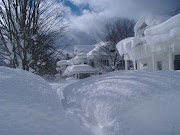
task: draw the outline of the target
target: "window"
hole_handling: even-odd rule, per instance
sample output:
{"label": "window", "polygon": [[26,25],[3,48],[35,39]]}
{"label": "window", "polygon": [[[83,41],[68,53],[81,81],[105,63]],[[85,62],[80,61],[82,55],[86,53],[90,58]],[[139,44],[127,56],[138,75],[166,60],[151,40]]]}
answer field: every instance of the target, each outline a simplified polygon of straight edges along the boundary
{"label": "window", "polygon": [[101,63],[106,66],[109,66],[109,61],[107,60],[101,60]]}
{"label": "window", "polygon": [[130,60],[128,60],[128,70],[133,70],[134,69],[133,62]]}
{"label": "window", "polygon": [[148,69],[148,65],[146,64],[143,65],[143,70],[147,70]]}
{"label": "window", "polygon": [[90,75],[89,73],[80,73],[79,75],[79,79],[83,79],[91,76]]}
{"label": "window", "polygon": [[176,70],[180,70],[180,55],[175,55],[174,66],[175,71]]}
{"label": "window", "polygon": [[158,61],[157,64],[157,68],[158,70],[162,70],[162,61]]}
{"label": "window", "polygon": [[94,69],[95,64],[94,66],[94,60],[91,60],[90,58],[90,64]]}

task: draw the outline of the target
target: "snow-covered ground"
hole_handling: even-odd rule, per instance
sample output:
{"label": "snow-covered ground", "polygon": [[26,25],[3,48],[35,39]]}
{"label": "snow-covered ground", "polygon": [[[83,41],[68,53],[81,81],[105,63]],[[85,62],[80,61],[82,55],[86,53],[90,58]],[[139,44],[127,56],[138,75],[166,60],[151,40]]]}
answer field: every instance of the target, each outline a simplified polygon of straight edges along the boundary
{"label": "snow-covered ground", "polygon": [[56,89],[52,89],[50,85],[40,77],[28,72],[16,69],[17,70],[6,68],[0,67],[0,135],[88,135],[80,126],[74,123],[67,117],[63,109],[59,98]]}
{"label": "snow-covered ground", "polygon": [[180,101],[180,72],[174,71],[129,71],[127,72],[116,72],[108,74],[101,76],[89,78],[70,85],[63,90],[64,99],[62,99],[62,103],[64,108],[69,115],[71,119],[77,122],[77,124],[82,126],[92,135],[180,135],[180,107],[179,109]]}
{"label": "snow-covered ground", "polygon": [[24,71],[0,67],[0,135],[71,135],[180,135],[180,110],[179,106],[180,102],[180,72],[174,71],[125,71],[115,72],[100,76],[93,77],[78,81],[70,79],[61,83],[55,82],[50,85],[40,77]]}

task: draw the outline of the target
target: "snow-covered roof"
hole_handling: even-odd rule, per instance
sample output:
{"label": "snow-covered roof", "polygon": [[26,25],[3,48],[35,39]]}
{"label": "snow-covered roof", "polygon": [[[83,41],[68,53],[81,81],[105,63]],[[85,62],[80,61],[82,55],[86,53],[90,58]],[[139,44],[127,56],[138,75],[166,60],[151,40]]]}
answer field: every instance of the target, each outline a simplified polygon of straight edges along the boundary
{"label": "snow-covered roof", "polygon": [[69,76],[67,75],[71,75],[77,73],[95,73],[96,71],[94,68],[89,65],[83,64],[79,64],[81,65],[76,65],[68,66],[64,73],[64,75]]}
{"label": "snow-covered roof", "polygon": [[93,45],[75,45],[74,48],[74,53],[77,54],[82,53],[82,52],[86,54],[93,49],[94,49],[95,46]]}
{"label": "snow-covered roof", "polygon": [[149,45],[155,45],[159,43],[163,43],[168,41],[176,37],[176,36],[180,36],[180,14],[179,14],[175,16],[166,21],[165,22],[155,26],[147,29],[145,32],[145,36],[146,40]]}
{"label": "snow-covered roof", "polygon": [[101,42],[97,44],[96,44],[94,49],[90,51],[87,55],[88,57],[92,56],[103,55],[108,55],[105,51],[105,47],[106,47],[108,43]]}
{"label": "snow-covered roof", "polygon": [[136,24],[134,28],[134,32],[136,33],[144,26],[142,25],[147,25],[147,27],[151,27],[155,25],[157,25],[165,21],[170,17],[166,16],[154,16],[150,14],[148,15],[146,15],[140,18]]}
{"label": "snow-covered roof", "polygon": [[[151,56],[152,52],[162,51],[166,50],[167,52],[167,49],[172,48],[171,46],[173,46],[171,44],[177,48],[177,46],[179,46],[178,42],[180,42],[180,39],[176,38],[176,37],[180,36],[180,14],[177,15],[164,22],[160,24],[157,24],[163,21],[164,19],[163,17],[159,19],[155,19],[152,17],[142,17],[135,27],[135,31],[138,31],[138,29],[143,23],[143,21],[147,23],[148,25],[144,33],[145,35],[145,37],[141,37],[136,35],[136,37],[132,37],[125,39],[121,41],[117,44],[117,48],[120,54],[120,55],[127,54],[129,55],[131,59],[138,59]],[[176,39],[174,40],[170,42],[171,39]],[[149,26],[153,26],[151,27],[149,27]]]}
{"label": "snow-covered roof", "polygon": [[119,52],[121,56],[125,54],[129,54],[130,58],[133,59],[138,59],[149,56],[151,52],[150,51],[149,47],[146,42],[145,38],[133,37],[129,37],[131,38],[127,38],[119,42],[117,45],[118,52]]}
{"label": "snow-covered roof", "polygon": [[86,54],[82,52],[83,53],[78,54],[78,55],[71,59],[71,62],[76,65],[77,64],[83,62],[87,62],[87,55]]}
{"label": "snow-covered roof", "polygon": [[57,62],[57,66],[58,66],[71,65],[71,64],[70,60],[62,60]]}
{"label": "snow-covered roof", "polygon": [[80,59],[87,58],[87,55],[83,52],[79,54],[74,58],[76,59]]}
{"label": "snow-covered roof", "polygon": [[132,40],[136,37],[129,37],[131,38],[127,38],[125,39],[120,41],[117,45],[118,52],[119,52],[121,56],[130,52],[131,50],[132,44]]}

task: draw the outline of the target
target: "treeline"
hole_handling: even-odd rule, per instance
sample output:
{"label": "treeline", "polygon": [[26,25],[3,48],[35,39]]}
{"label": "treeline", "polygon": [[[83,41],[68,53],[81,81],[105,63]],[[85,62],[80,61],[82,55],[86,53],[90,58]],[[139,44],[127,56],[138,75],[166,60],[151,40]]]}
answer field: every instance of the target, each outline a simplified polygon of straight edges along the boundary
{"label": "treeline", "polygon": [[[3,65],[14,68],[20,68],[24,70],[31,71],[40,75],[47,74],[53,72],[54,67],[52,67],[52,63],[55,57],[59,53],[58,51],[64,48],[68,45],[67,38],[64,31],[67,26],[59,22],[62,22],[66,14],[66,11],[61,4],[57,4],[56,1],[50,0],[0,0],[0,40],[1,38],[0,47],[0,60]],[[58,38],[59,40],[58,44],[55,43]]]}

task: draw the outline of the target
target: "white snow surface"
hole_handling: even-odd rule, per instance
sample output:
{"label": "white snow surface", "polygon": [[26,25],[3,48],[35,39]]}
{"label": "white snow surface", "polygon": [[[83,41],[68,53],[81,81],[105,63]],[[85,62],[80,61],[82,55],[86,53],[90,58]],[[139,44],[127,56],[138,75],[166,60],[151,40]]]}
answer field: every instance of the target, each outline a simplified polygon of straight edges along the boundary
{"label": "white snow surface", "polygon": [[179,106],[180,102],[180,72],[174,71],[125,71],[115,72],[99,76],[88,78],[80,81],[70,80],[60,83],[53,83],[53,88],[45,81],[40,77],[28,72],[17,69],[16,70],[2,67],[0,67],[0,134],[5,135],[180,135],[180,110]]}
{"label": "white snow surface", "polygon": [[171,18],[163,23],[160,24],[147,29],[145,32],[145,34],[146,40],[149,45],[155,45],[159,43],[163,43],[170,40],[175,37],[178,36],[180,36],[180,14],[177,15]]}
{"label": "white snow surface", "polygon": [[180,102],[180,72],[172,71],[123,71],[119,72],[115,72],[100,76],[85,79],[72,84],[62,90],[63,96],[62,102],[63,106],[70,118],[77,122],[77,124],[82,126],[92,135],[180,135],[180,110],[179,106]]}
{"label": "white snow surface", "polygon": [[12,69],[0,67],[0,135],[74,135],[89,135],[85,131],[72,121],[68,119],[63,109],[59,98],[56,90],[53,90],[51,86],[45,81],[40,77],[28,72],[16,69]]}

